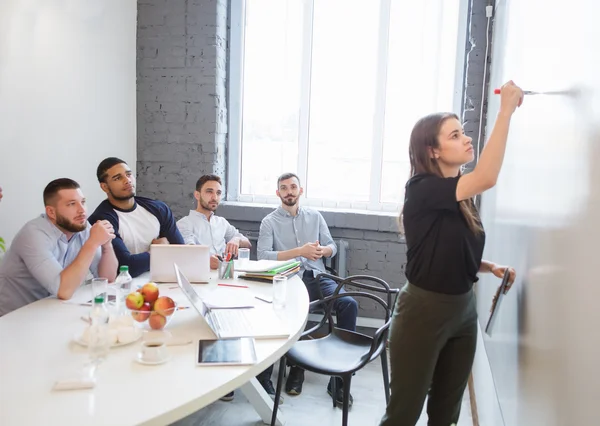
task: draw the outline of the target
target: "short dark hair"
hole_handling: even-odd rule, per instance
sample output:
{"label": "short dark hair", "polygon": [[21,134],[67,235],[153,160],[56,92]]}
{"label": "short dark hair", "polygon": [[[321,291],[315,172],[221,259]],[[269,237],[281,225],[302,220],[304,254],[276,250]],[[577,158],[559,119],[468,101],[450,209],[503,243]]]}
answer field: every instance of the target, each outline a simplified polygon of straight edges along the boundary
{"label": "short dark hair", "polygon": [[55,202],[56,201],[56,197],[59,191],[65,189],[79,189],[80,185],[75,181],[71,179],[67,178],[60,178],[50,182],[45,188],[43,194],[44,205],[47,206]]}
{"label": "short dark hair", "polygon": [[202,186],[206,183],[210,181],[214,181],[217,182],[222,185],[221,179],[219,176],[212,174],[208,174],[200,177],[196,184],[196,191],[201,191]]}
{"label": "short dark hair", "polygon": [[300,180],[298,176],[296,174],[288,172],[289,173],[285,173],[280,176],[279,177],[277,181],[277,188],[279,188],[279,185],[281,181],[286,180],[292,178],[296,178],[298,181],[299,186],[300,184]]}
{"label": "short dark hair", "polygon": [[116,157],[108,157],[102,161],[99,165],[97,169],[97,178],[100,183],[105,182],[107,175],[107,171],[114,166],[118,164],[127,164],[126,162]]}

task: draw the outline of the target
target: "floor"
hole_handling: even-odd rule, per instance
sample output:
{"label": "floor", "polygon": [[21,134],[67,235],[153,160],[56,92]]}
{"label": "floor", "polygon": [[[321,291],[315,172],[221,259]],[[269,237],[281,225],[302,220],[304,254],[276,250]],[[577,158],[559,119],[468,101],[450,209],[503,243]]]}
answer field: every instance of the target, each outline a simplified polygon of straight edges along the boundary
{"label": "floor", "polygon": [[[342,411],[338,408],[334,409],[329,396],[325,391],[329,378],[306,372],[303,393],[299,396],[293,397],[283,394],[284,400],[281,409],[286,421],[286,426],[303,426],[307,425],[330,426],[341,426]],[[383,389],[383,382],[380,362],[375,361],[356,374],[352,383],[352,394],[354,398],[354,404],[350,411],[349,418],[349,425],[362,426],[378,425],[386,407]],[[263,424],[259,417],[242,393],[237,391],[233,401],[229,402],[218,401],[173,424],[175,426],[215,426],[228,425],[243,426],[258,426]],[[468,396],[468,392],[465,392],[460,420],[457,426],[473,426]],[[426,426],[427,422],[427,417],[424,411],[417,425]],[[277,368],[273,374],[273,381],[276,377]]]}

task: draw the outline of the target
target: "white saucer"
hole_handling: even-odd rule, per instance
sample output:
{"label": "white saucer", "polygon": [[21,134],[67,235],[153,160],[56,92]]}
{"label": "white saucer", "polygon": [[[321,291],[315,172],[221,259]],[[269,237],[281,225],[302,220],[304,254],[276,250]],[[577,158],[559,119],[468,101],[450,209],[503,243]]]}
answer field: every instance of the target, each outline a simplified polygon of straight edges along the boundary
{"label": "white saucer", "polygon": [[144,365],[159,365],[167,362],[171,360],[171,356],[169,354],[165,359],[158,361],[146,361],[141,358],[140,353],[137,353],[134,359],[137,363]]}

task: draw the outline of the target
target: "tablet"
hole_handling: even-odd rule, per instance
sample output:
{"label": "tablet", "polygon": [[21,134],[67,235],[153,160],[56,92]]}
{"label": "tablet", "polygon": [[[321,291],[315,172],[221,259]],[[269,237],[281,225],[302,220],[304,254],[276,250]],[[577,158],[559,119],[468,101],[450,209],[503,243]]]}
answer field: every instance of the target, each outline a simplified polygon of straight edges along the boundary
{"label": "tablet", "polygon": [[256,363],[256,356],[254,342],[254,338],[233,338],[231,339],[209,340],[199,340],[196,360],[197,358],[197,365],[204,366],[229,365],[252,365]]}
{"label": "tablet", "polygon": [[505,294],[506,288],[508,284],[510,276],[510,271],[508,267],[505,271],[502,281],[496,293],[490,310],[490,314],[485,330],[486,334],[490,336],[492,335],[492,330],[496,319],[498,315],[500,305]]}

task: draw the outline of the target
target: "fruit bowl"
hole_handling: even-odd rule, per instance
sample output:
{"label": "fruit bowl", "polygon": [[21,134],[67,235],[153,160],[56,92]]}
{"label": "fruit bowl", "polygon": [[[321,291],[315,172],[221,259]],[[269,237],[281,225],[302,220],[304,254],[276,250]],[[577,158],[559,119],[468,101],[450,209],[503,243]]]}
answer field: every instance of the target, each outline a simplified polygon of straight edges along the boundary
{"label": "fruit bowl", "polygon": [[138,327],[151,329],[154,330],[160,330],[165,329],[172,319],[178,307],[177,303],[173,301],[171,307],[157,310],[151,309],[149,305],[140,310],[135,310],[127,308],[128,313],[134,320],[134,325]]}
{"label": "fruit bowl", "polygon": [[178,308],[177,304],[174,300],[167,296],[160,296],[158,287],[153,283],[147,283],[142,287],[126,296],[125,303],[127,312],[133,319],[136,326],[142,328],[146,328],[154,330],[161,330],[165,329],[172,319]]}

